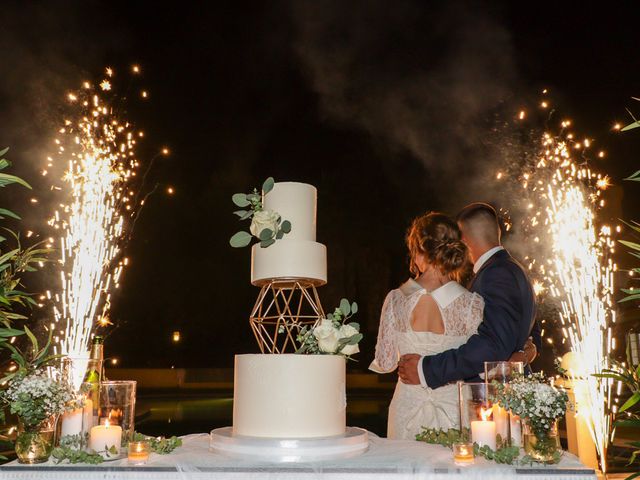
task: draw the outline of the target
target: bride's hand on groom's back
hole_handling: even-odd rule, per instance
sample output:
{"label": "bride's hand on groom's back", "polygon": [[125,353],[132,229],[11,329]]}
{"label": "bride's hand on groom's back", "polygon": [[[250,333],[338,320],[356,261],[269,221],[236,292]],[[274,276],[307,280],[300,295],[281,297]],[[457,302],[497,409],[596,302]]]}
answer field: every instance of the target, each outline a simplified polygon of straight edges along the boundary
{"label": "bride's hand on groom's back", "polygon": [[418,364],[421,356],[417,354],[406,354],[401,356],[398,365],[398,372],[400,380],[405,384],[416,385],[420,385],[420,380],[418,372]]}

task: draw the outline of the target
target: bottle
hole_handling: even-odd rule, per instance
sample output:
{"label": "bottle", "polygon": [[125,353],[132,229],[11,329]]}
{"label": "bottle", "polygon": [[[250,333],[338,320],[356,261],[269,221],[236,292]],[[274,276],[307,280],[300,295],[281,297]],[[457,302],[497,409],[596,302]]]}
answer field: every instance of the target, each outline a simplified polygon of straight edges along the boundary
{"label": "bottle", "polygon": [[93,425],[98,425],[98,420],[100,403],[99,401],[100,383],[102,379],[103,367],[103,356],[104,340],[102,336],[95,335],[92,341],[89,360],[88,359],[87,370],[84,379],[85,384],[89,384],[87,395],[87,408],[91,410],[92,414]]}

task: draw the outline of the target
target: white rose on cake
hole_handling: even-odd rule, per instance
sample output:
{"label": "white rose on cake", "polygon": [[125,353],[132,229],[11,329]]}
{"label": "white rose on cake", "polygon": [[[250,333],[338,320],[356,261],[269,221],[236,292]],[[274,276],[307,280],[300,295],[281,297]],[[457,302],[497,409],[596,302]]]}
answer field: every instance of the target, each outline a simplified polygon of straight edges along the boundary
{"label": "white rose on cake", "polygon": [[275,233],[278,229],[280,217],[278,213],[268,209],[265,209],[254,212],[250,227],[250,231],[255,237],[259,238],[261,232],[265,229],[269,229]]}
{"label": "white rose on cake", "polygon": [[327,319],[323,319],[320,324],[320,325],[313,329],[313,334],[317,341],[320,351],[327,353],[336,353],[338,346],[340,335],[339,330],[335,328],[332,321]]}
{"label": "white rose on cake", "polygon": [[[355,328],[349,325],[342,325],[339,331],[339,335],[340,339],[347,338],[351,337],[359,333]],[[359,349],[358,344],[353,345],[346,345],[341,349],[340,353],[347,355],[352,355],[358,353]]]}

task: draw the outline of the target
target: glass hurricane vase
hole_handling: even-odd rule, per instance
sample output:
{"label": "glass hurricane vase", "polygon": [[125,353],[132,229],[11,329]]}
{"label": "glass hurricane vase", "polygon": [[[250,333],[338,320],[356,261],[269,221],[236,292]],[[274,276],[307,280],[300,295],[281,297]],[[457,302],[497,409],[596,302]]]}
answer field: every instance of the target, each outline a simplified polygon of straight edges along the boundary
{"label": "glass hurricane vase", "polygon": [[527,418],[523,423],[524,450],[527,455],[537,462],[549,464],[559,463],[562,452],[558,431],[557,420],[552,422],[548,430],[535,429]]}
{"label": "glass hurricane vase", "polygon": [[19,420],[18,431],[15,444],[15,449],[17,457],[19,463],[26,464],[33,464],[42,463],[48,461],[54,446],[55,434],[56,430],[57,416],[53,416],[34,426],[25,427]]}

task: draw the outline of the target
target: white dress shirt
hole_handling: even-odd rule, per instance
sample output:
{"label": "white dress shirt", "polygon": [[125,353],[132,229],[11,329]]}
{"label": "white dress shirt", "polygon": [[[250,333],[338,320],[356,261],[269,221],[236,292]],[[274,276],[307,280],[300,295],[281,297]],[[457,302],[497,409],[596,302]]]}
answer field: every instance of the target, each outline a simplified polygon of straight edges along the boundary
{"label": "white dress shirt", "polygon": [[[493,255],[505,248],[501,246],[497,246],[492,248],[480,256],[474,264],[473,271],[475,275],[482,267]],[[418,374],[421,386],[425,388],[429,388],[428,387],[424,374],[424,372],[422,367],[423,363],[424,357],[423,355],[418,362],[417,366],[418,370]]]}

